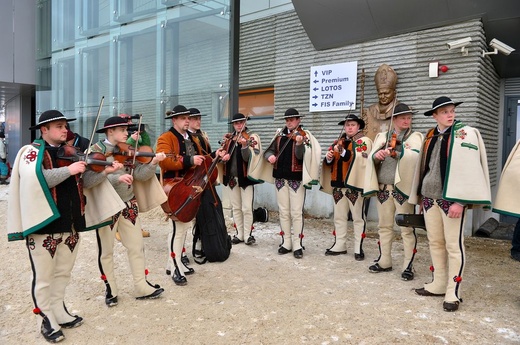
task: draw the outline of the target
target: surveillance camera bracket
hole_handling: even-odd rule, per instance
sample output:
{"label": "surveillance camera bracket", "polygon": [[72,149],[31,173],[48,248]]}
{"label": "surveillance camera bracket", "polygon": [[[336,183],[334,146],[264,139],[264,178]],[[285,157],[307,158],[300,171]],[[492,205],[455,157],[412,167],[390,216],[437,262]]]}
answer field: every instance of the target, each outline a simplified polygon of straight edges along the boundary
{"label": "surveillance camera bracket", "polygon": [[487,55],[497,55],[498,53],[498,49],[496,48],[492,51],[487,51],[483,50],[482,53],[482,57],[485,57]]}

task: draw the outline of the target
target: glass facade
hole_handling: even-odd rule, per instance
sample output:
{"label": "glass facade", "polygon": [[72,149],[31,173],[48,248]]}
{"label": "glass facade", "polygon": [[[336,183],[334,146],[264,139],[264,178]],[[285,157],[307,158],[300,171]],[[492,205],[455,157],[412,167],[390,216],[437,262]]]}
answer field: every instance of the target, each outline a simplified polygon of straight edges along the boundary
{"label": "glass facade", "polygon": [[58,109],[68,117],[78,118],[71,125],[73,130],[85,136],[90,137],[102,96],[104,100],[98,129],[107,117],[121,114],[143,114],[143,119],[153,140],[171,125],[170,120],[164,120],[165,111],[179,104],[197,108],[204,114],[211,115],[203,117],[203,127],[215,129],[222,128],[221,133],[227,130],[228,109],[227,102],[230,90],[231,26],[230,0],[208,1],[158,0],[38,0],[37,5],[37,23],[38,33],[37,46],[38,70],[36,100],[37,115],[48,109]]}

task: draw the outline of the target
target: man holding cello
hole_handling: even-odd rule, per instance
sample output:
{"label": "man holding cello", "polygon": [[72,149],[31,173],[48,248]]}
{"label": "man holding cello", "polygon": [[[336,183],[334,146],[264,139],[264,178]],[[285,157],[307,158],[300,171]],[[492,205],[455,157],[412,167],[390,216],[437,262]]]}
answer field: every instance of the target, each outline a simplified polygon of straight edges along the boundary
{"label": "man holding cello", "polygon": [[163,153],[154,154],[146,151],[148,163],[140,162],[134,158],[139,154],[137,150],[129,150],[126,142],[128,138],[128,120],[115,115],[106,120],[103,127],[95,132],[106,134],[106,139],[95,143],[91,148],[91,152],[101,152],[107,157],[107,161],[117,160],[124,164],[125,168],[108,175],[108,179],[126,206],[122,211],[114,216],[112,223],[97,230],[97,238],[99,251],[98,262],[102,279],[106,287],[105,303],[109,308],[118,304],[118,290],[114,274],[113,249],[115,233],[119,232],[122,244],[126,249],[134,283],[134,288],[136,299],[148,299],[157,298],[164,290],[158,285],[151,285],[146,278],[147,271],[145,265],[144,243],[141,232],[139,212],[145,212],[158,206],[166,200],[165,196],[155,174],[157,164],[166,157]]}
{"label": "man holding cello", "polygon": [[[182,105],[176,105],[172,111],[167,111],[165,119],[172,119],[172,127],[166,132],[160,135],[157,140],[156,151],[168,155],[168,157],[160,162],[161,174],[165,185],[170,183],[179,182],[185,174],[195,167],[200,166],[205,163],[206,158],[202,154],[201,146],[194,139],[192,134],[188,132],[190,111]],[[168,243],[169,263],[166,267],[172,267],[172,279],[176,285],[182,286],[187,284],[186,275],[194,273],[193,269],[185,265],[182,261],[182,253],[185,252],[184,244],[187,232],[193,228],[193,220],[198,209],[196,201],[194,199],[192,205],[184,204],[181,213],[191,212],[192,208],[196,207],[193,217],[189,216],[185,217],[179,216],[183,221],[177,217],[170,215],[173,227],[168,236]],[[176,195],[172,192],[168,197],[180,198],[190,200],[189,197],[184,197],[193,191],[193,186],[186,186],[187,189],[185,195]]]}

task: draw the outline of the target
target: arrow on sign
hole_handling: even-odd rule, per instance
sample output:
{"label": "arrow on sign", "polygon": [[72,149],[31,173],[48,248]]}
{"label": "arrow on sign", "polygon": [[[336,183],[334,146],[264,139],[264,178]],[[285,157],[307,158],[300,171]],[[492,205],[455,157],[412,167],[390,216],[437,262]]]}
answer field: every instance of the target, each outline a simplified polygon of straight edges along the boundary
{"label": "arrow on sign", "polygon": [[316,83],[320,82],[317,80],[312,81],[315,83]]}
{"label": "arrow on sign", "polygon": [[315,76],[315,78],[318,74],[318,72],[317,71],[314,72]]}
{"label": "arrow on sign", "polygon": [[319,88],[315,88],[312,90],[317,91],[319,90]]}
{"label": "arrow on sign", "polygon": [[319,97],[316,95],[311,98],[317,99]]}
{"label": "arrow on sign", "polygon": [[313,107],[315,107],[319,104],[315,103],[311,105],[313,105]]}

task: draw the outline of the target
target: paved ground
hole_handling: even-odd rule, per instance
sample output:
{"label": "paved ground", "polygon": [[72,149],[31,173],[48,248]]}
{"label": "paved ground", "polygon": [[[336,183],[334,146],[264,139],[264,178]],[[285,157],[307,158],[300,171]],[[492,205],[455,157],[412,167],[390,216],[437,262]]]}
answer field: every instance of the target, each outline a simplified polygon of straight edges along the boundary
{"label": "paved ground", "polygon": [[[109,309],[104,305],[103,286],[97,269],[95,236],[93,232],[83,234],[80,251],[67,294],[67,304],[70,310],[84,317],[86,322],[78,329],[64,330],[66,338],[63,344],[361,344],[509,344],[520,343],[520,293],[519,289],[520,263],[509,258],[509,241],[483,238],[467,238],[468,261],[463,286],[464,302],[457,313],[447,313],[442,310],[442,298],[429,298],[416,295],[413,290],[431,279],[428,270],[430,263],[425,233],[419,235],[418,257],[415,265],[416,279],[410,282],[400,281],[402,246],[397,242],[394,248],[394,272],[371,274],[367,269],[373,259],[377,257],[377,239],[374,223],[369,224],[369,232],[364,247],[367,259],[363,262],[355,261],[350,246],[348,255],[333,257],[323,256],[325,249],[332,244],[332,225],[328,219],[306,219],[304,259],[296,260],[290,255],[279,256],[276,251],[279,239],[275,213],[269,223],[256,224],[257,245],[249,247],[242,244],[235,246],[227,262],[193,265],[197,273],[188,278],[188,286],[178,287],[164,273],[167,233],[171,225],[165,221],[158,209],[143,216],[145,226],[153,235],[146,240],[147,261],[150,271],[149,280],[163,286],[166,291],[160,299],[138,302],[133,296],[125,250],[118,242],[116,246],[117,277],[120,288],[119,305]],[[0,185],[0,252],[2,263],[0,276],[0,344],[45,344],[37,329],[30,296],[31,273],[24,243],[7,243],[6,238],[6,187]]]}

